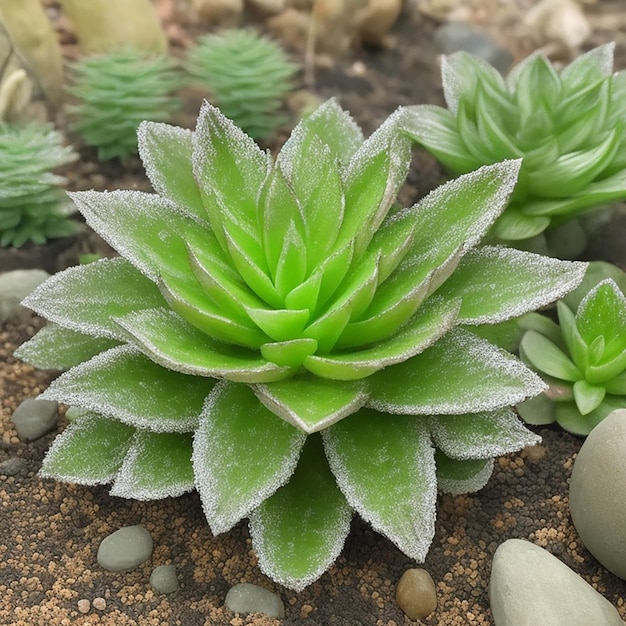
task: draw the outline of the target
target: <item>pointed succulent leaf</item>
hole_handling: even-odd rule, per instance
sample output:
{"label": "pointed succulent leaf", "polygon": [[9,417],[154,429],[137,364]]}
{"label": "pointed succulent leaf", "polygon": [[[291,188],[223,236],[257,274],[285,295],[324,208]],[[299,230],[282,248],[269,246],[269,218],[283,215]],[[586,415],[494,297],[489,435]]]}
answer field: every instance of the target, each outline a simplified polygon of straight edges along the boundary
{"label": "pointed succulent leaf", "polygon": [[573,382],[583,378],[583,374],[565,353],[549,340],[538,332],[531,330],[524,335],[520,344],[520,353],[525,361],[529,363],[539,371],[559,379]]}
{"label": "pointed succulent leaf", "polygon": [[220,209],[225,207],[241,229],[249,234],[258,233],[257,210],[257,195],[268,174],[270,163],[270,156],[259,149],[256,143],[215,107],[205,102],[200,111],[195,132],[193,134],[193,171],[214,232],[220,238],[226,217]]}
{"label": "pointed succulent leaf", "polygon": [[41,397],[45,399],[52,399],[89,410],[139,428],[149,429],[156,432],[184,432],[196,427],[204,399],[216,381],[181,374],[161,367],[140,353],[136,348],[126,345],[113,348],[79,365],[55,379]]}
{"label": "pointed succulent leaf", "polygon": [[193,449],[193,468],[204,512],[213,533],[217,534],[228,531],[241,519],[247,516],[267,498],[288,481],[295,469],[306,435],[285,422],[281,421],[261,404],[248,386],[224,381],[218,384],[207,399],[200,418],[200,425],[194,436]]}
{"label": "pointed succulent leaf", "polygon": [[614,376],[611,380],[606,381],[605,386],[607,393],[610,394],[626,396],[626,370]]}
{"label": "pointed succulent leaf", "polygon": [[292,425],[309,434],[321,430],[355,412],[361,408],[367,400],[366,386],[360,381],[348,382],[305,376],[255,386],[255,392],[260,401],[271,411]]}
{"label": "pointed succulent leaf", "polygon": [[444,263],[459,246],[463,246],[463,252],[476,245],[505,207],[509,196],[515,184],[520,165],[520,161],[505,161],[505,162],[483,167],[476,171],[462,176],[439,187],[419,203],[406,211],[417,211],[416,233],[411,251],[404,260],[404,264],[415,264],[433,269]]}
{"label": "pointed succulent leaf", "polygon": [[192,131],[163,123],[144,121],[139,126],[137,132],[139,153],[149,179],[155,191],[169,200],[189,210],[200,220],[206,220],[206,214],[192,170]]}
{"label": "pointed succulent leaf", "polygon": [[296,368],[302,365],[307,358],[317,352],[318,344],[316,340],[308,338],[300,338],[283,341],[277,341],[264,344],[260,347],[260,351],[263,357],[279,366],[286,366]]}
{"label": "pointed succulent leaf", "polygon": [[437,450],[435,454],[437,481],[439,487],[444,493],[459,494],[475,492],[483,488],[487,483],[493,471],[495,461],[491,458],[485,459],[465,459],[461,460],[449,458],[442,451]]}
{"label": "pointed succulent leaf", "polygon": [[616,283],[611,279],[606,279],[594,287],[582,301],[576,314],[576,325],[582,337],[589,346],[597,336],[604,335],[607,340],[606,351],[607,356],[611,356],[626,349],[626,297],[619,289]]}
{"label": "pointed succulent leaf", "polygon": [[528,399],[516,405],[516,409],[522,419],[528,424],[539,426],[551,424],[556,420],[556,407],[561,403],[556,403],[544,393]]}
{"label": "pointed succulent leaf", "polygon": [[155,194],[124,190],[107,192],[86,191],[69,193],[88,225],[92,228],[120,254],[133,264],[137,269],[154,282],[163,274],[178,276],[188,274],[186,246],[178,233],[193,229],[202,229],[201,225],[194,221],[178,205]]}
{"label": "pointed succulent leaf", "polygon": [[351,352],[323,355],[313,355],[304,360],[304,367],[317,376],[338,380],[353,380],[364,378],[381,369],[404,361],[427,348],[455,325],[460,305],[460,300],[445,300],[433,296],[400,331],[390,339],[371,347]]}
{"label": "pointed succulent leaf", "polygon": [[544,54],[540,53],[522,68],[517,77],[515,95],[519,113],[523,122],[527,124],[533,120],[533,114],[537,115],[538,103],[550,110],[557,104],[561,90],[559,77],[551,63]]}
{"label": "pointed succulent leaf", "polygon": [[574,383],[573,388],[574,399],[578,409],[582,415],[586,415],[599,407],[603,400],[606,394],[606,388],[601,385],[595,385],[590,383],[586,380],[580,380]]}
{"label": "pointed succulent leaf", "polygon": [[168,369],[187,374],[204,377],[216,377],[238,382],[267,382],[289,377],[293,372],[292,368],[276,365],[253,353],[213,341],[205,334],[186,322],[172,311],[164,309],[148,309],[116,318],[116,323],[130,341],[153,361]]}
{"label": "pointed succulent leaf", "polygon": [[607,44],[601,45],[579,56],[575,59],[560,72],[560,77],[563,88],[568,92],[574,92],[579,90],[586,85],[610,76],[613,72],[613,63],[615,44],[616,43],[612,42]]}
{"label": "pointed succulent leaf", "polygon": [[[537,309],[562,297],[581,282],[587,267],[585,263],[573,263],[557,260],[511,248],[484,246],[468,252],[452,275],[442,286],[438,292],[447,298],[459,297],[463,300],[458,321],[465,324],[491,324],[503,321]],[[494,285],[498,286],[498,291],[494,293]]]}
{"label": "pointed succulent leaf", "polygon": [[605,384],[626,370],[626,347],[620,353],[616,354],[613,358],[605,359],[600,363],[596,365],[589,365],[585,370],[585,377],[588,382],[594,384]]}
{"label": "pointed succulent leaf", "polygon": [[178,496],[195,488],[194,477],[191,461],[192,439],[191,433],[160,433],[143,430],[136,430],[133,440],[109,493],[114,496],[142,500],[151,500]]}
{"label": "pointed succulent leaf", "polygon": [[479,168],[483,163],[470,154],[460,136],[453,113],[447,109],[434,105],[413,105],[402,109],[401,129],[414,141],[423,146],[447,168],[453,172],[461,174],[469,172]]}
{"label": "pointed succulent leaf", "polygon": [[65,370],[89,359],[99,353],[116,346],[118,342],[112,339],[95,337],[61,327],[53,323],[49,323],[32,338],[20,346],[13,355],[40,369],[50,369]]}
{"label": "pointed succulent leaf", "polygon": [[310,312],[306,309],[301,310],[289,309],[264,309],[247,309],[248,315],[263,332],[274,341],[287,341],[295,337],[299,338],[310,317]]}
{"label": "pointed succulent leaf", "polygon": [[72,267],[54,275],[39,286],[22,303],[49,320],[76,332],[114,340],[123,338],[112,318],[132,311],[163,305],[164,301],[157,287],[123,258],[101,260],[85,265]]}
{"label": "pointed succulent leaf", "polygon": [[518,451],[527,446],[534,445],[540,441],[540,437],[525,428],[512,410],[506,408],[495,411],[461,415],[443,415],[429,418],[429,425],[434,444],[450,458],[459,460],[464,459],[486,459]]}
{"label": "pointed succulent leaf", "polygon": [[292,221],[285,235],[276,265],[274,282],[277,292],[284,298],[303,282],[306,276],[307,270],[307,261],[310,257],[305,242]]}
{"label": "pointed succulent leaf", "polygon": [[335,98],[331,98],[321,105],[297,126],[281,150],[281,156],[286,157],[291,161],[294,150],[302,151],[299,144],[304,136],[317,135],[331,150],[335,157],[341,164],[346,165],[364,141],[363,133],[348,112],[344,111],[338,104]]}
{"label": "pointed succulent leaf", "polygon": [[615,282],[621,292],[626,294],[626,272],[611,263],[600,261],[591,261],[589,264],[583,280],[577,288],[565,296],[562,301],[573,311],[577,311],[581,302],[588,293],[599,283],[603,280],[610,278]]}
{"label": "pointed succulent leaf", "polygon": [[93,414],[89,414],[67,427],[53,442],[43,460],[39,475],[45,478],[53,478],[57,480],[85,485],[107,484],[116,476],[130,447],[135,429],[128,425]]}
{"label": "pointed succulent leaf", "polygon": [[558,319],[561,331],[561,343],[566,345],[560,345],[551,338],[549,339],[565,352],[569,352],[572,360],[581,372],[586,371],[589,365],[589,347],[581,335],[576,324],[576,317],[564,302],[560,301],[557,304]]}
{"label": "pointed succulent leaf", "polygon": [[299,591],[320,577],[339,555],[349,531],[351,511],[327,464],[319,436],[308,436],[295,472],[290,481],[262,503],[250,516],[250,530],[253,546],[257,553],[261,570],[272,579],[289,588]]}
{"label": "pointed succulent leaf", "polygon": [[473,115],[473,108],[471,103],[468,99],[464,99],[459,102],[457,116],[457,126],[461,140],[469,153],[481,164],[489,164],[497,161],[498,155],[493,152],[492,147],[487,144],[482,138]]}
{"label": "pointed succulent leaf", "polygon": [[348,502],[373,528],[387,537],[407,555],[419,562],[423,562],[434,535],[436,492],[434,453],[427,430],[422,421],[405,416],[386,416],[384,420],[375,411],[363,410],[323,432],[324,445],[330,466]]}
{"label": "pointed succulent leaf", "polygon": [[542,391],[545,387],[541,379],[514,357],[463,329],[458,328],[449,332],[428,349],[406,361],[375,373],[368,380],[370,399],[368,406],[384,412],[429,415],[474,413],[494,410],[515,404]]}

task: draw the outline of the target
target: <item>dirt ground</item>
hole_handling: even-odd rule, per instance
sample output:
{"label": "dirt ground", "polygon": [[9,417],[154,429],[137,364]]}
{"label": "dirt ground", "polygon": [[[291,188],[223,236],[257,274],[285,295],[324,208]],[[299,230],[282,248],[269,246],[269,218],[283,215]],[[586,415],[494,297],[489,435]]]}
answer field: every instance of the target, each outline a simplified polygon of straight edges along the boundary
{"label": "dirt ground", "polygon": [[[299,594],[279,587],[259,572],[245,522],[223,536],[213,537],[204,519],[197,493],[155,502],[134,502],[108,496],[106,488],[88,488],[40,480],[37,475],[41,460],[52,439],[66,425],[62,417],[56,431],[33,443],[20,442],[10,422],[11,413],[23,399],[39,394],[52,377],[14,360],[13,350],[38,330],[42,322],[34,317],[29,324],[0,326],[0,505],[0,626],[246,626],[406,626],[413,624],[395,604],[395,585],[403,572],[416,564],[356,517],[345,548],[333,568]],[[432,626],[492,625],[487,592],[492,555],[500,543],[511,537],[528,539],[555,554],[614,604],[626,620],[626,583],[605,571],[583,547],[569,518],[567,493],[572,464],[582,440],[556,429],[541,429],[542,445],[498,460],[489,484],[477,494],[439,497],[436,535],[424,566],[436,582],[439,608],[421,624]],[[313,85],[299,85],[321,99],[334,96],[370,134],[398,105],[442,102],[437,52],[433,37],[439,22],[421,14],[399,20],[380,50],[356,48],[316,66]],[[152,558],[131,573],[104,572],[95,561],[100,539],[123,525],[142,524],[152,535],[156,546]],[[80,162],[67,172],[70,189],[150,189],[137,159],[99,164],[93,150],[82,148]],[[486,0],[467,3],[472,21],[483,26],[519,60],[533,45],[514,18],[497,11],[508,5],[526,5]],[[285,604],[286,617],[279,621],[260,616],[239,617],[223,607],[228,587],[240,582],[252,582],[278,593]],[[10,254],[0,258],[0,270],[23,266],[47,266],[50,272],[76,261],[78,252],[111,252],[92,234],[87,233],[76,242],[58,242],[57,249],[27,250],[26,257]],[[597,1],[587,7],[592,32],[583,49],[616,39],[616,69],[626,69],[623,2]],[[626,269],[626,213],[621,206],[612,221],[593,240],[585,256],[611,261]],[[444,173],[432,158],[417,150],[412,172],[400,200],[412,203],[444,179]],[[181,588],[172,595],[155,595],[148,582],[154,566],[175,563]],[[170,21],[166,24],[179,49],[202,29]],[[201,102],[190,95],[176,122],[192,126]],[[78,602],[102,598],[82,614]],[[295,60],[303,62],[303,48],[291,49]],[[271,143],[275,150],[287,135],[285,130]],[[70,32],[65,51],[74,55]]]}

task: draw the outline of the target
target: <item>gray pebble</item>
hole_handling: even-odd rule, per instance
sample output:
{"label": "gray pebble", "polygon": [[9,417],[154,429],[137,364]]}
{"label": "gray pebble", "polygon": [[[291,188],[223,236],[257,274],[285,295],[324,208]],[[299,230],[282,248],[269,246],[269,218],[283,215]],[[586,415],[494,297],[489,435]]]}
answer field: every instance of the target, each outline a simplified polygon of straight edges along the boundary
{"label": "gray pebble", "polygon": [[23,441],[34,441],[54,429],[57,423],[58,415],[58,405],[56,401],[34,399],[30,397],[21,403],[14,412],[11,418],[19,437]]}
{"label": "gray pebble", "polygon": [[590,585],[561,561],[542,548],[528,541],[510,538],[499,546],[494,555],[489,586],[489,598],[495,626],[624,626],[616,608]]}
{"label": "gray pebble", "polygon": [[9,476],[16,476],[20,474],[25,473],[27,466],[26,460],[20,457],[11,457],[0,463],[0,475]]}
{"label": "gray pebble", "polygon": [[100,544],[97,554],[97,560],[100,566],[109,571],[130,571],[148,559],[153,552],[153,541],[148,531],[139,525],[121,528],[105,538]]}
{"label": "gray pebble", "polygon": [[441,26],[435,31],[434,40],[439,50],[444,54],[451,54],[457,51],[464,50],[488,62],[502,73],[506,73],[512,64],[513,58],[510,52],[496,42],[483,30],[470,24],[459,22],[450,22]]}
{"label": "gray pebble", "polygon": [[228,592],[225,599],[225,604],[227,608],[234,612],[244,615],[251,613],[262,613],[272,618],[284,618],[284,606],[282,600],[275,594],[263,588],[253,584],[247,583],[241,583],[232,587]]}
{"label": "gray pebble", "polygon": [[16,270],[5,272],[0,274],[0,322],[12,321],[18,323],[28,321],[32,314],[32,311],[20,305],[20,302],[45,280],[50,276],[46,271],[38,269],[31,270]]}
{"label": "gray pebble", "polygon": [[569,501],[570,511],[573,523],[584,545],[604,567],[620,578],[626,579],[626,458],[624,454],[626,447],[626,409],[621,409],[612,412],[589,433],[575,460],[570,483]]}
{"label": "gray pebble", "polygon": [[157,593],[167,594],[172,593],[178,590],[179,585],[176,573],[176,569],[174,565],[161,565],[154,569],[150,577],[150,584]]}

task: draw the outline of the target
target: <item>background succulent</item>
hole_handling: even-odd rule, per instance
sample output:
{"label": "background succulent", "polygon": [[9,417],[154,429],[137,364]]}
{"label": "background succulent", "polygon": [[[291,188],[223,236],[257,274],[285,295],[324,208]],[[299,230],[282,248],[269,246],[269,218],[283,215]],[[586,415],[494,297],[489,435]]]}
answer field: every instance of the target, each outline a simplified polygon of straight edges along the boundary
{"label": "background succulent", "polygon": [[[525,333],[520,344],[520,356],[543,377],[549,388],[541,394],[518,405],[519,414],[529,423],[538,425],[556,422],[565,429],[576,434],[586,435],[613,410],[626,407],[626,297],[613,278],[606,278],[590,289],[576,309],[572,309],[563,301],[557,303],[559,325],[546,319],[542,330],[530,330]],[[626,276],[622,274],[622,284],[626,284]]]}
{"label": "background succulent", "polygon": [[73,119],[74,127],[88,145],[98,147],[98,158],[105,160],[128,155],[137,151],[136,129],[143,120],[167,121],[172,111],[178,106],[178,99],[173,95],[180,83],[173,60],[162,56],[151,56],[142,51],[127,49],[117,51],[84,57],[72,65],[73,84],[67,91],[77,98],[77,103],[68,107]]}
{"label": "background succulent", "polygon": [[452,493],[480,489],[492,473],[493,457],[535,443],[539,438],[524,428],[509,406],[539,393],[545,385],[523,363],[459,325],[491,324],[517,316],[562,296],[581,281],[585,266],[500,247],[476,247],[480,239],[501,212],[516,181],[518,161],[488,166],[439,188],[414,207],[389,213],[411,159],[409,140],[398,132],[398,113],[366,140],[350,117],[331,100],[297,126],[275,161],[212,105],[204,104],[194,132],[148,122],[139,128],[140,154],[156,194],[128,191],[72,193],[87,222],[123,256],[65,270],[46,281],[24,303],[53,322],[18,350],[18,356],[42,368],[68,369],[42,394],[85,410],[54,442],[44,461],[41,475],[84,484],[113,483],[112,495],[144,499],[175,495],[197,487],[212,532],[223,533],[247,516],[262,570],[284,585],[299,590],[320,576],[339,554],[354,510],[412,558],[423,561],[433,536],[437,486]]}
{"label": "background succulent", "polygon": [[187,69],[198,85],[209,89],[212,95],[211,101],[252,138],[269,138],[283,120],[278,112],[285,97],[292,87],[293,78],[298,66],[290,62],[279,44],[252,31],[240,29],[235,29],[201,37],[195,47],[188,52]]}
{"label": "background succulent", "polygon": [[0,246],[10,246],[19,247],[29,241],[42,245],[49,239],[65,236],[75,231],[75,224],[67,217],[76,211],[74,206],[70,203],[61,187],[65,182],[65,178],[52,172],[56,169],[78,158],[71,147],[64,145],[62,136],[50,127],[36,123],[19,126],[11,126],[0,121],[0,216]]}
{"label": "background succulent", "polygon": [[462,51],[442,59],[443,89],[448,109],[431,105],[408,106],[405,128],[411,137],[426,148],[454,174],[472,171],[484,164],[493,163],[509,158],[523,158],[518,184],[511,198],[509,206],[492,230],[491,237],[504,242],[518,242],[533,238],[591,208],[626,197],[626,138],[624,131],[626,88],[626,72],[613,73],[613,43],[593,49],[558,72],[541,52],[534,53],[513,69],[506,80],[489,64]]}

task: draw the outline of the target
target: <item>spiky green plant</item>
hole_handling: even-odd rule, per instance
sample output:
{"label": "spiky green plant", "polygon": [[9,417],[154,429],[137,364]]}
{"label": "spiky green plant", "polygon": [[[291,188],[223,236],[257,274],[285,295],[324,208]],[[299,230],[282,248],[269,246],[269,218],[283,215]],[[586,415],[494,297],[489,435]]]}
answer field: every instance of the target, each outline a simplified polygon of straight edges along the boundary
{"label": "spiky green plant", "polygon": [[[576,309],[571,309],[564,300],[557,303],[559,325],[546,319],[543,328],[525,332],[520,344],[520,357],[541,375],[548,387],[542,394],[518,405],[518,411],[526,422],[537,425],[549,424],[556,421],[561,427],[575,434],[586,435],[613,410],[626,407],[626,297],[613,278],[607,278],[590,288]],[[620,276],[622,285],[626,284],[626,275],[613,268]]]}
{"label": "spiky green plant", "polygon": [[188,71],[198,85],[209,89],[212,95],[211,101],[217,106],[245,132],[255,139],[270,137],[282,120],[278,112],[285,97],[292,87],[297,66],[289,61],[283,49],[275,42],[252,31],[240,29],[235,29],[201,37],[196,46],[189,51],[187,61]]}
{"label": "spiky green plant", "polygon": [[84,57],[70,66],[74,84],[67,91],[77,98],[77,102],[68,107],[75,128],[87,145],[97,147],[98,158],[104,160],[126,156],[137,152],[137,128],[143,120],[166,122],[179,103],[174,93],[181,83],[174,62],[167,57],[149,55],[142,51],[130,49],[124,49],[106,53]]}
{"label": "spiky green plant", "polygon": [[10,126],[0,120],[0,246],[19,247],[29,241],[38,244],[45,244],[47,240],[69,235],[75,231],[76,224],[67,218],[76,211],[61,188],[67,179],[52,172],[54,170],[75,160],[77,156],[70,146],[64,145],[62,136],[50,126],[33,123],[22,126]]}
{"label": "spiky green plant", "polygon": [[626,197],[626,134],[624,130],[626,115],[626,72],[612,73],[614,44],[607,44],[594,49],[578,58],[558,72],[541,52],[537,52],[515,67],[505,80],[488,63],[465,52],[457,52],[442,60],[443,89],[448,109],[431,105],[408,106],[404,126],[409,135],[428,150],[455,175],[473,170],[483,165],[513,158],[523,158],[519,179],[507,209],[492,228],[490,238],[515,245],[537,245],[547,229],[552,229],[590,209]]}
{"label": "spiky green plant", "polygon": [[68,369],[42,395],[87,410],[56,439],[43,463],[41,475],[84,484],[113,483],[112,495],[143,499],[176,495],[197,487],[212,532],[223,533],[247,516],[262,571],[289,588],[301,589],[324,573],[340,552],[354,509],[410,557],[423,561],[433,536],[437,486],[452,493],[480,489],[492,473],[493,457],[535,443],[539,438],[523,427],[509,407],[542,391],[544,383],[516,358],[472,334],[467,325],[496,323],[559,298],[582,280],[585,266],[500,247],[476,247],[480,239],[501,212],[515,183],[520,163],[511,161],[484,168],[443,186],[412,208],[389,212],[410,165],[410,141],[399,133],[395,114],[366,141],[351,118],[331,100],[297,126],[275,161],[213,106],[203,105],[195,132],[148,122],[139,128],[140,153],[156,194],[128,191],[72,193],[72,197],[88,223],[123,256],[69,269],[51,277],[24,302],[53,323],[20,348],[16,354],[39,367]]}

